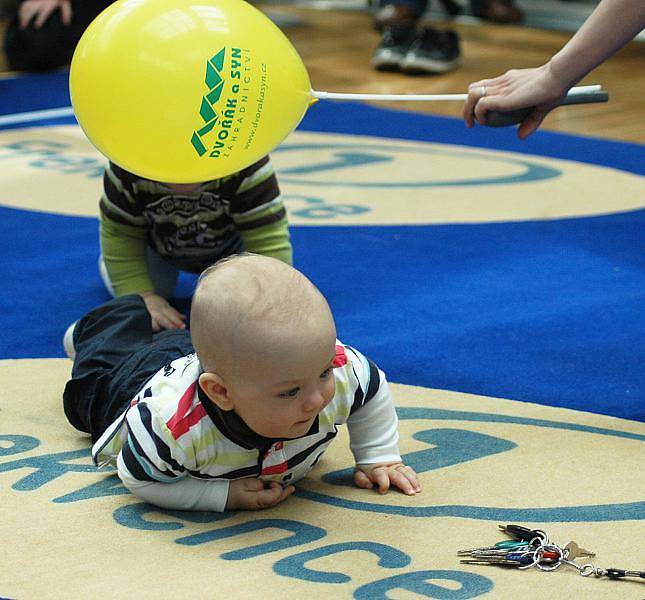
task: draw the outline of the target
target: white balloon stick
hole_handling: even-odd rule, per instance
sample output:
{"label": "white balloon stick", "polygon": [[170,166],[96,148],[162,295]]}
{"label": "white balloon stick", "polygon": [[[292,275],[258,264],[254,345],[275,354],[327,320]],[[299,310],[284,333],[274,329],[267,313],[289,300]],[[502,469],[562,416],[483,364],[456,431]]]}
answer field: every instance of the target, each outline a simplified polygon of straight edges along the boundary
{"label": "white balloon stick", "polygon": [[587,93],[592,93],[597,92],[602,90],[602,86],[599,84],[594,84],[596,85],[580,86],[571,88],[567,94],[567,96],[572,94]]}
{"label": "white balloon stick", "polygon": [[373,94],[351,93],[339,93],[319,91],[312,91],[312,97],[319,99],[342,100],[370,100],[393,101],[463,101],[467,98],[467,94]]}
{"label": "white balloon stick", "polygon": [[[467,94],[374,94],[352,93],[340,93],[311,90],[311,96],[317,99],[342,100],[369,100],[392,101],[465,101],[467,98]],[[601,85],[584,86],[574,87],[570,89],[567,95],[596,92],[601,90]]]}

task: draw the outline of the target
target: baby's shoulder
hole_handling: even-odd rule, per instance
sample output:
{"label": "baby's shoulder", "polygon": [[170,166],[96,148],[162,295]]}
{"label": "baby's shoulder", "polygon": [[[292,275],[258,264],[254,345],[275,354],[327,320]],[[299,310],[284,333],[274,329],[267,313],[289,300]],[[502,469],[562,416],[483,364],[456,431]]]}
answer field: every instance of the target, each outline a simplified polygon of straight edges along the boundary
{"label": "baby's shoulder", "polygon": [[155,373],[141,389],[135,398],[134,403],[144,402],[152,411],[160,413],[164,416],[179,411],[187,412],[194,403],[198,401],[198,381],[201,371],[201,367],[195,353],[178,358],[166,364]]}

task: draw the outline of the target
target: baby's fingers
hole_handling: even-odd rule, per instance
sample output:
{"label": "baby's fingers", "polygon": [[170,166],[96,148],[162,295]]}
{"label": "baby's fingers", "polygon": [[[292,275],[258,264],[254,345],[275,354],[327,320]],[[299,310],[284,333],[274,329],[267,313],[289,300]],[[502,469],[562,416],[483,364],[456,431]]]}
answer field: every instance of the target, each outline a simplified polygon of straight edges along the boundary
{"label": "baby's fingers", "polygon": [[153,321],[156,321],[159,326],[164,329],[184,329],[185,325],[181,319],[181,315],[169,306],[167,309],[154,311],[153,316]]}
{"label": "baby's fingers", "polygon": [[367,489],[371,489],[373,486],[373,484],[369,477],[360,469],[356,469],[354,473],[354,482],[356,486],[362,488]]}
{"label": "baby's fingers", "polygon": [[157,319],[151,313],[151,324],[153,332],[158,332],[162,329]]}
{"label": "baby's fingers", "polygon": [[170,306],[169,309],[165,311],[165,316],[171,325],[167,328],[184,329],[186,326],[184,322],[185,316],[177,311]]}
{"label": "baby's fingers", "polygon": [[260,490],[257,494],[257,508],[261,509],[274,506],[280,503],[290,496],[295,491],[295,487],[293,485],[283,488],[278,482],[271,482],[270,487],[269,488]]}
{"label": "baby's fingers", "polygon": [[385,494],[389,488],[390,482],[386,469],[380,467],[372,468],[368,466],[365,470],[359,467],[356,468],[354,474],[354,482],[359,487],[367,489],[372,489],[377,485],[379,493]]}
{"label": "baby's fingers", "polygon": [[387,469],[383,468],[376,468],[370,473],[373,484],[377,485],[379,493],[384,494],[389,490],[390,484],[390,477]]}
{"label": "baby's fingers", "polygon": [[390,482],[407,495],[414,495],[422,490],[415,472],[410,466],[400,466],[390,472]]}

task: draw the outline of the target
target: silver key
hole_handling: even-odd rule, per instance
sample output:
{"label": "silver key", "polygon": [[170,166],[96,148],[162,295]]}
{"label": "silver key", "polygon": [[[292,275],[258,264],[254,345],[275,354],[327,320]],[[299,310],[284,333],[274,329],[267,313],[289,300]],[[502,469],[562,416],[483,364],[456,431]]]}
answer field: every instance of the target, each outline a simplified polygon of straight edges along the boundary
{"label": "silver key", "polygon": [[573,560],[579,557],[595,557],[595,553],[580,547],[578,545],[575,541],[570,541],[564,546],[563,550],[568,551],[566,558],[569,560]]}

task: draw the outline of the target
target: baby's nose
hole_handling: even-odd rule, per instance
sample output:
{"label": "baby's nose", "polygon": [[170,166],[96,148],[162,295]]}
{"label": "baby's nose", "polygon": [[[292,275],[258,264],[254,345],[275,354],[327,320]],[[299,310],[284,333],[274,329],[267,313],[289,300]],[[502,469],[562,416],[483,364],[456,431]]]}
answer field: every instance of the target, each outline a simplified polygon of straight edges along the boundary
{"label": "baby's nose", "polygon": [[313,392],[315,393],[309,394],[304,404],[304,409],[308,412],[312,412],[320,410],[324,404],[325,400],[324,396],[318,392]]}

